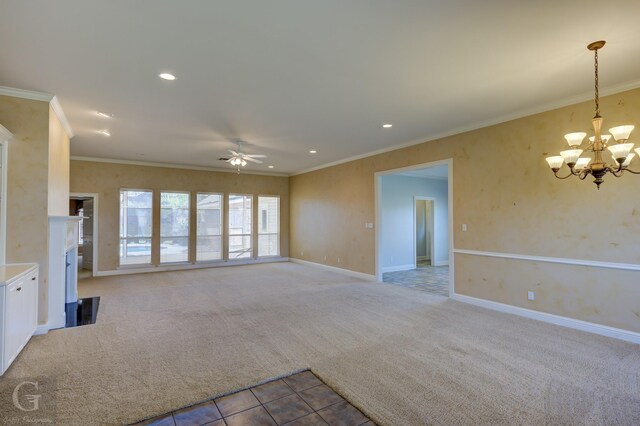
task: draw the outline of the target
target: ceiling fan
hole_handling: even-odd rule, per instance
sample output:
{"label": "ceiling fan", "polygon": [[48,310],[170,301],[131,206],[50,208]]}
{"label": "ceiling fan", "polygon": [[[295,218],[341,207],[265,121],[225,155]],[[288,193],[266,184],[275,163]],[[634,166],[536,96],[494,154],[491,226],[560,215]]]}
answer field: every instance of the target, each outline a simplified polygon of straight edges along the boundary
{"label": "ceiling fan", "polygon": [[236,167],[239,173],[241,165],[243,167],[247,165],[247,162],[252,162],[260,164],[263,162],[257,159],[260,158],[266,158],[266,155],[258,154],[246,154],[241,152],[240,144],[244,141],[238,140],[236,142],[237,146],[236,150],[227,150],[231,153],[231,157],[225,159],[225,161]]}

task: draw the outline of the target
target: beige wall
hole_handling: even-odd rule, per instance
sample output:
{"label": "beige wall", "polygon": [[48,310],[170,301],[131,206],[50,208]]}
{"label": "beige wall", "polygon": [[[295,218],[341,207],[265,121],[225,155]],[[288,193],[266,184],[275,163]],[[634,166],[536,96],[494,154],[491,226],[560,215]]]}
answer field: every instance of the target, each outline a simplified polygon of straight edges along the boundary
{"label": "beige wall", "polygon": [[[98,230],[99,257],[98,266],[99,271],[111,271],[118,268],[119,256],[119,191],[124,188],[179,191],[253,194],[255,207],[257,202],[257,195],[280,195],[281,215],[281,256],[288,257],[289,208],[288,177],[282,177],[192,170],[83,161],[72,160],[71,165],[71,193],[99,193]],[[159,214],[157,210],[154,219],[154,234],[158,236]],[[254,207],[254,221],[258,210]],[[158,254],[154,251],[153,256],[157,258]],[[190,244],[193,251],[194,242]]]}
{"label": "beige wall", "polygon": [[[563,135],[571,131],[589,131],[593,108],[592,101],[579,104],[328,168],[292,177],[290,181],[290,256],[370,274],[375,274],[375,232],[363,225],[374,220],[374,173],[449,158],[453,159],[453,213],[454,247],[460,249],[640,264],[640,198],[637,191],[640,177],[626,175],[619,179],[609,176],[598,192],[591,179],[556,181],[543,158],[567,148]],[[500,260],[456,254],[455,259],[455,285],[458,293],[640,332],[640,273],[584,267],[572,267],[513,260]],[[620,124],[637,123],[640,116],[640,89],[602,98],[601,103],[606,129]],[[539,296],[535,302],[526,301],[527,289],[536,290]],[[468,232],[459,232],[463,223],[468,225]],[[634,160],[633,167],[640,170],[640,161]]]}
{"label": "beige wall", "polygon": [[69,138],[53,108],[49,108],[49,157],[48,162],[49,166],[48,175],[48,215],[65,216],[69,215],[69,179],[70,157],[70,143]]}
{"label": "beige wall", "polygon": [[5,96],[0,96],[0,123],[13,133],[13,138],[9,145],[8,153],[7,184],[7,236],[6,259],[7,263],[36,262],[40,265],[39,300],[39,323],[46,323],[47,307],[47,248],[48,218],[49,104],[45,102],[22,99]]}

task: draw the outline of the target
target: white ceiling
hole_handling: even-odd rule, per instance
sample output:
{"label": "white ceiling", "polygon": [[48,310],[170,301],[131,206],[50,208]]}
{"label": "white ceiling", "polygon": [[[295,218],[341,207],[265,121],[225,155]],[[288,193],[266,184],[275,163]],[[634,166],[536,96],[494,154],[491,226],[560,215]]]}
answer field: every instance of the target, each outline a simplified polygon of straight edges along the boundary
{"label": "white ceiling", "polygon": [[[495,0],[402,1],[398,0],[286,0],[172,1],[2,0],[0,7],[0,85],[56,94],[77,136],[72,141],[72,155],[214,167],[232,167],[216,160],[234,146],[229,140],[239,137],[250,142],[245,151],[269,155],[265,165],[250,165],[249,170],[268,171],[267,164],[274,164],[273,172],[292,173],[348,158],[449,134],[590,97],[593,83],[592,56],[585,46],[596,39],[608,40],[600,56],[602,91],[639,86],[640,69],[640,1],[545,0],[533,1]],[[177,80],[169,83],[156,78],[163,71],[175,72]],[[116,114],[113,119],[99,118],[96,110]],[[111,138],[96,133],[109,128]],[[381,129],[385,122],[393,123],[393,129]],[[584,117],[584,130],[588,129],[590,117]]]}
{"label": "white ceiling", "polygon": [[422,169],[412,170],[404,172],[398,173],[396,175],[402,176],[422,178],[435,179],[448,179],[448,165],[441,165],[439,166],[435,166]]}

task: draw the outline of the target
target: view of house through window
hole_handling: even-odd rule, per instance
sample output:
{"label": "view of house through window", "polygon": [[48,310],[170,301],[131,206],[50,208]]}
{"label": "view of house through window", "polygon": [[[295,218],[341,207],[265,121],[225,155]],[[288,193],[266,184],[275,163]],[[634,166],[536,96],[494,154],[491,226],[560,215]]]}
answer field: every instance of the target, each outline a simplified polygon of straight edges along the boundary
{"label": "view of house through window", "polygon": [[[280,256],[280,198],[276,196],[258,196],[257,209],[257,223],[253,222],[253,195],[229,194],[227,218],[228,224],[228,257],[223,249],[224,194],[195,192],[195,230],[190,229],[190,192],[160,191],[160,219],[159,234],[153,244],[159,244],[160,264],[195,261],[199,262],[220,260],[249,259],[254,257],[254,247],[253,236],[257,235],[257,257]],[[120,237],[119,256],[121,265],[152,264],[153,206],[153,190],[124,190],[120,190]],[[190,241],[195,241],[195,256],[190,256]]]}
{"label": "view of house through window", "polygon": [[252,196],[248,195],[241,195],[229,194],[229,254],[228,259],[252,258]]}
{"label": "view of house through window", "polygon": [[209,193],[197,193],[197,230],[196,253],[196,261],[218,260],[222,259],[222,195]]}
{"label": "view of house through window", "polygon": [[271,196],[259,196],[258,199],[258,256],[279,256],[279,197]]}
{"label": "view of house through window", "polygon": [[120,195],[120,233],[119,256],[121,265],[134,264],[151,264],[152,211],[152,191],[121,190]]}
{"label": "view of house through window", "polygon": [[185,262],[189,260],[189,220],[190,194],[179,192],[161,192],[161,215],[160,238],[160,263],[181,262]]}

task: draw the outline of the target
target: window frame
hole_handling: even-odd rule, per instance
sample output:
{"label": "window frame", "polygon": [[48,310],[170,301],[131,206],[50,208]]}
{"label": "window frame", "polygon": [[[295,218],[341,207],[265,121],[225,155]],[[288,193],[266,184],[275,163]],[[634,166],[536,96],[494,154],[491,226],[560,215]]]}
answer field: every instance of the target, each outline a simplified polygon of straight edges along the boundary
{"label": "window frame", "polygon": [[[196,191],[194,199],[195,203],[195,232],[194,236],[195,240],[195,249],[194,262],[199,264],[216,263],[225,261],[225,252],[224,248],[225,238],[225,228],[227,221],[225,219],[225,193],[221,192],[207,192],[209,191],[202,192]],[[220,235],[219,233],[221,247],[220,258],[218,259],[214,259],[198,260],[198,239],[200,236],[198,232],[198,195],[220,195]],[[206,235],[205,237],[218,236],[216,235]]]}
{"label": "window frame", "polygon": [[[158,229],[158,266],[175,265],[186,264],[190,263],[191,249],[191,238],[192,228],[191,224],[192,206],[192,191],[168,190],[158,190],[158,197],[159,219],[160,221]],[[187,210],[188,210],[187,218],[188,218],[187,222],[188,232],[186,236],[183,235],[179,236],[163,236],[162,231],[162,193],[185,194],[188,196]],[[170,237],[179,238],[187,238],[187,255],[185,260],[173,261],[162,261],[162,242],[163,238],[172,238]]]}
{"label": "window frame", "polygon": [[[254,252],[256,247],[254,240],[255,226],[257,226],[257,221],[254,220],[255,208],[255,200],[256,196],[254,194],[244,193],[226,193],[227,208],[226,239],[227,246],[226,255],[227,261],[240,261],[248,259],[256,259]],[[251,199],[251,229],[249,234],[231,234],[231,213],[230,200],[231,196],[250,197]],[[236,257],[232,259],[230,256],[231,238],[232,237],[244,237],[248,236],[250,239],[250,248],[248,249],[249,257]]]}
{"label": "window frame", "polygon": [[[156,195],[154,189],[149,189],[124,187],[119,189],[118,196],[119,213],[118,232],[118,268],[132,268],[153,266],[153,244],[154,238],[153,234],[155,222],[154,207],[154,199]],[[123,220],[122,211],[123,207],[120,198],[122,192],[147,192],[151,193],[151,235],[148,237],[145,236],[141,237],[121,237],[122,218]],[[120,246],[122,240],[134,239],[135,238],[142,238],[149,239],[151,244],[150,249],[149,262],[137,263],[122,263],[122,257],[120,254]]]}
{"label": "window frame", "polygon": [[[281,255],[280,245],[281,241],[281,196],[272,194],[257,194],[257,212],[256,231],[257,235],[256,248],[256,258],[264,259],[265,258],[273,258],[280,257]],[[269,198],[277,198],[277,233],[262,232],[260,228],[261,215],[260,206],[260,197]],[[262,235],[277,235],[277,254],[260,255],[260,244],[259,237]]]}

